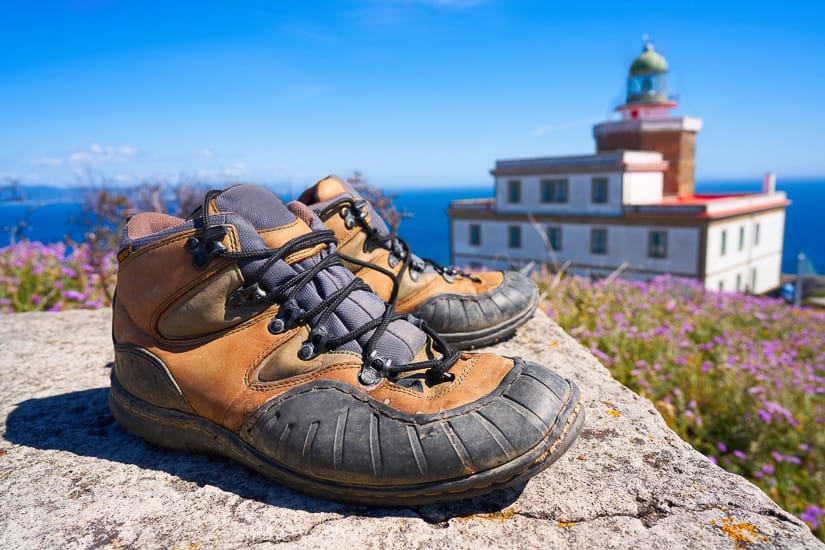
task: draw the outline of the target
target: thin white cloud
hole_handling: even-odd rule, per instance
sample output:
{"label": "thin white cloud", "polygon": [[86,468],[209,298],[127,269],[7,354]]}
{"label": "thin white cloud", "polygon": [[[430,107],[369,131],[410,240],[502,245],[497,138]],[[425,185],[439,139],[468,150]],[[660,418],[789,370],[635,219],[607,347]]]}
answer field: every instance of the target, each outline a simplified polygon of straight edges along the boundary
{"label": "thin white cloud", "polygon": [[102,146],[98,144],[91,144],[87,150],[74,152],[69,155],[69,162],[76,163],[99,164],[113,162],[127,162],[139,152],[134,147],[125,145],[116,147],[112,146]]}
{"label": "thin white cloud", "polygon": [[52,158],[44,157],[42,158],[34,159],[28,162],[31,166],[58,166],[62,165],[62,160],[57,158]]}
{"label": "thin white cloud", "polygon": [[194,156],[204,158],[213,158],[216,154],[214,150],[210,148],[204,148],[194,151]]}

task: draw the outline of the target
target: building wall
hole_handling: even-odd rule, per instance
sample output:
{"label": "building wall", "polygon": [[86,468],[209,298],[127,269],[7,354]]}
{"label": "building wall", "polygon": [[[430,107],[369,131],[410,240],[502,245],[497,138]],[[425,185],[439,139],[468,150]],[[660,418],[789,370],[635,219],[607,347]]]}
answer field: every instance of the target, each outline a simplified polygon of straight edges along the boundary
{"label": "building wall", "polygon": [[[723,290],[736,291],[736,274],[740,275],[740,290],[761,293],[779,286],[784,231],[785,213],[784,209],[747,215],[712,223],[708,226],[705,265],[705,279],[707,288],[717,290],[721,280]],[[755,289],[751,283],[751,266],[757,269]],[[726,235],[725,253],[722,254],[722,233]],[[755,244],[756,228],[759,224],[759,243]],[[739,241],[740,228],[744,236],[741,249]]]}
{"label": "building wall", "polygon": [[[701,232],[700,227],[685,227],[583,224],[543,221],[534,225],[528,221],[504,221],[453,219],[453,263],[463,267],[483,265],[493,268],[502,268],[523,265],[532,260],[560,264],[569,260],[573,262],[573,272],[585,275],[598,275],[604,272],[609,273],[624,262],[628,262],[626,274],[630,279],[634,272],[642,272],[640,278],[649,278],[657,274],[671,273],[687,277],[698,277],[699,251]],[[651,229],[667,232],[667,257],[662,259],[648,257],[648,238]],[[591,254],[591,228],[602,228],[607,230],[607,254]],[[551,252],[544,238],[548,227],[560,227],[562,235],[561,250]],[[508,241],[510,226],[521,227],[521,248],[511,248]],[[481,227],[481,244],[476,246],[469,244],[470,228],[473,223]]]}
{"label": "building wall", "polygon": [[688,130],[659,130],[653,131],[633,130],[631,131],[615,131],[599,133],[595,136],[598,153],[622,149],[635,150],[646,150],[660,152],[669,165],[664,174],[664,194],[669,195],[679,195],[686,196],[694,193],[695,153],[695,132]]}
{"label": "building wall", "polygon": [[[708,290],[732,292],[737,292],[737,283],[739,292],[750,292],[758,294],[770,291],[780,286],[781,255],[774,254],[753,260],[749,263],[740,265],[707,277],[705,281],[705,286]],[[754,275],[756,279],[754,289],[753,280]]]}
{"label": "building wall", "polygon": [[[536,176],[496,176],[496,210],[501,213],[521,213],[530,212],[539,214],[550,213],[569,214],[620,215],[622,210],[622,173],[617,172],[598,174],[559,174]],[[541,181],[549,179],[566,179],[568,183],[568,203],[546,203],[541,201]],[[593,204],[591,200],[591,185],[593,178],[608,178],[608,199],[606,204]],[[521,181],[521,202],[511,204],[508,199],[508,183],[511,179]]]}
{"label": "building wall", "polygon": [[654,204],[662,201],[663,195],[663,173],[658,172],[625,172],[623,175],[623,200],[624,204]]}

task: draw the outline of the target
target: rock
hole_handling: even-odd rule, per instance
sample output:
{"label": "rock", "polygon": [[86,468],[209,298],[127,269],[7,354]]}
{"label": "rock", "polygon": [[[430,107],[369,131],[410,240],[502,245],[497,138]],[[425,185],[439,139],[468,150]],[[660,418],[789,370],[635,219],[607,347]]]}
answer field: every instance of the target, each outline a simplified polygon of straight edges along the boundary
{"label": "rock", "polygon": [[316,499],[291,491],[226,459],[178,453],[154,447],[125,432],[112,420],[107,407],[108,378],[111,365],[110,310],[0,315],[0,419],[0,548],[36,547],[264,547],[439,548],[499,547],[516,548],[689,548],[765,548],[770,547],[825,548],[801,521],[781,509],[754,485],[715,466],[669,430],[651,404],[612,379],[605,368],[541,312],[512,339],[492,349],[541,362],[576,380],[587,398],[587,424],[568,453],[525,486],[458,503],[410,508],[371,509]]}

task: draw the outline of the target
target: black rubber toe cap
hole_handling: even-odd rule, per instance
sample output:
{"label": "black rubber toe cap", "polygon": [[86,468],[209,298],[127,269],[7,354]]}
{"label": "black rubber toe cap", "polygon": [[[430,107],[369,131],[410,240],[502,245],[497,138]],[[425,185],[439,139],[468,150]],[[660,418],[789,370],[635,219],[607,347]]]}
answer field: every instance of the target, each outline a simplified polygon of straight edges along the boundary
{"label": "black rubber toe cap", "polygon": [[412,312],[415,316],[425,320],[430,327],[443,336],[455,347],[463,349],[485,345],[496,341],[508,335],[532,316],[538,303],[538,292],[535,284],[520,272],[505,272],[502,284],[482,295],[441,294],[432,297],[421,304]]}
{"label": "black rubber toe cap", "polygon": [[296,473],[332,482],[381,490],[414,486],[420,491],[459,491],[466,483],[485,484],[503,483],[546,461],[550,463],[570,445],[580,427],[579,392],[575,385],[543,367],[516,359],[515,367],[492,394],[460,408],[437,414],[405,414],[371,398],[355,388],[333,381],[318,382],[293,391],[265,404],[248,421],[240,433],[249,445]]}

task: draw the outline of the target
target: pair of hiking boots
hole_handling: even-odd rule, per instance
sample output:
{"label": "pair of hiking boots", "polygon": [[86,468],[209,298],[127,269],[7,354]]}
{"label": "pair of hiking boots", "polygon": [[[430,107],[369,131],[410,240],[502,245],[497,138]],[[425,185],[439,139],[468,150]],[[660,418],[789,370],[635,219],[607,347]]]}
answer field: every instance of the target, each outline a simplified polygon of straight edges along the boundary
{"label": "pair of hiking boots", "polygon": [[551,464],[572,444],[585,418],[577,386],[541,365],[488,353],[459,352],[451,344],[466,348],[487,344],[506,336],[532,315],[536,305],[535,287],[520,274],[491,272],[471,275],[416,258],[405,243],[388,230],[374,210],[343,182],[327,177],[287,206],[263,187],[244,185],[207,193],[202,206],[187,220],[160,213],[139,213],[126,223],[118,256],[119,268],[113,319],[115,363],[111,376],[110,408],[117,421],[134,434],[164,447],[227,456],[292,488],[320,497],[372,505],[409,505],[461,499],[522,483]]}

